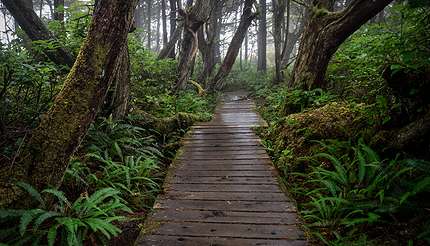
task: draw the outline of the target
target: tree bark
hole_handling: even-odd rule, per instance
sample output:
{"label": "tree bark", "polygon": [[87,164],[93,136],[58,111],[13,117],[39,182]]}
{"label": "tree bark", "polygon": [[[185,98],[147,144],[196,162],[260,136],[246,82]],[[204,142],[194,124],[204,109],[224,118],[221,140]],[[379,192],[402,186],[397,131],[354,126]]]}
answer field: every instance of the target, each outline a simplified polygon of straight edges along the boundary
{"label": "tree bark", "polygon": [[182,22],[175,30],[166,46],[161,50],[158,56],[158,59],[173,58],[175,58],[175,51],[176,45],[181,36],[182,32]]}
{"label": "tree bark", "polygon": [[246,35],[247,35],[247,31],[252,22],[257,16],[257,14],[252,12],[252,8],[254,4],[255,0],[245,0],[243,11],[239,25],[235,34],[230,44],[226,55],[223,62],[216,75],[210,82],[208,86],[208,90],[212,92],[217,90],[221,90],[223,86],[223,80],[227,77],[231,70],[236,60],[238,54]]}
{"label": "tree bark", "polygon": [[127,115],[128,111],[128,107],[130,91],[130,79],[131,73],[129,52],[128,49],[128,44],[119,55],[119,59],[120,63],[116,69],[114,73],[114,81],[110,89],[106,100],[106,104],[103,109],[103,115],[107,116],[111,114],[113,118],[118,120],[123,118]]}
{"label": "tree bark", "polygon": [[386,7],[393,0],[353,0],[347,8],[340,12],[330,12],[324,9],[318,8],[313,9],[301,40],[298,56],[294,68],[291,86],[304,89],[310,89],[320,87],[325,87],[325,73],[330,60],[332,56],[337,50],[340,45],[353,33],[369,20]]}
{"label": "tree bark", "polygon": [[91,123],[102,105],[117,68],[120,63],[120,54],[126,46],[128,32],[132,24],[134,10],[136,6],[136,0],[103,0],[98,3],[95,9],[94,16],[85,41],[61,91],[57,96],[52,107],[43,117],[38,127],[33,131],[30,139],[26,144],[18,162],[12,167],[0,171],[0,195],[1,207],[15,202],[19,199],[23,198],[23,194],[12,184],[16,180],[24,180],[40,190],[49,186],[58,187],[61,183],[69,162],[70,157],[74,154]]}
{"label": "tree bark", "polygon": [[273,32],[275,51],[275,75],[274,82],[279,83],[283,80],[282,73],[282,47],[284,35],[283,34],[288,30],[284,30],[283,26],[285,22],[285,18],[284,16],[286,8],[286,0],[273,0]]}
{"label": "tree bark", "polygon": [[220,29],[220,19],[222,15],[222,10],[224,1],[212,1],[212,7],[211,5],[212,13],[209,19],[209,23],[207,23],[200,28],[198,32],[198,45],[202,58],[203,64],[203,68],[201,72],[198,77],[198,82],[204,86],[205,86],[208,78],[211,77],[215,66],[217,62],[217,46],[219,45]]}
{"label": "tree bark", "polygon": [[157,18],[156,35],[156,52],[159,52],[160,50],[160,45],[161,35],[160,37],[161,29],[160,31],[161,25],[161,10],[160,6],[157,6]]}
{"label": "tree bark", "polygon": [[189,76],[190,69],[198,50],[198,39],[197,32],[206,21],[208,20],[211,6],[210,2],[202,0],[197,0],[194,5],[190,7],[188,11],[180,10],[180,14],[184,20],[184,35],[182,43],[180,58],[177,69],[178,75],[178,79],[174,88],[172,89],[176,92],[184,89],[188,80]]}
{"label": "tree bark", "polygon": [[152,14],[152,0],[146,0],[147,6],[146,5],[147,9],[146,8],[147,12],[147,24],[146,28],[147,36],[147,45],[146,45],[148,50],[152,49],[151,48],[152,34],[151,26]]}
{"label": "tree bark", "polygon": [[167,45],[168,41],[167,24],[166,7],[166,0],[161,0],[162,24],[163,42],[163,47],[165,47]]}
{"label": "tree bark", "polygon": [[296,23],[294,31],[288,34],[288,38],[285,41],[285,51],[282,57],[282,68],[286,68],[286,67],[290,61],[292,55],[295,47],[301,36],[303,32],[309,11],[306,8],[303,12],[302,16]]}
{"label": "tree bark", "polygon": [[[44,40],[47,41],[54,41],[56,40],[54,36],[47,28],[41,20],[34,11],[32,5],[26,0],[1,0],[20,26],[31,40],[34,41]],[[52,50],[48,50],[44,51],[48,58],[53,61],[53,62],[71,67],[73,65],[74,59],[72,55],[65,49],[61,47],[59,47]]]}
{"label": "tree bark", "polygon": [[267,50],[266,52],[267,44],[267,9],[266,0],[260,0],[260,8],[259,19],[257,43],[258,49],[258,61],[257,70],[262,72],[266,72],[267,68]]}
{"label": "tree bark", "polygon": [[173,58],[173,60],[176,56],[175,51],[176,44],[179,39],[181,32],[176,31],[177,27],[176,19],[177,15],[177,4],[176,0],[170,0],[170,38],[168,46],[172,47],[168,49],[170,53],[167,53],[166,57]]}

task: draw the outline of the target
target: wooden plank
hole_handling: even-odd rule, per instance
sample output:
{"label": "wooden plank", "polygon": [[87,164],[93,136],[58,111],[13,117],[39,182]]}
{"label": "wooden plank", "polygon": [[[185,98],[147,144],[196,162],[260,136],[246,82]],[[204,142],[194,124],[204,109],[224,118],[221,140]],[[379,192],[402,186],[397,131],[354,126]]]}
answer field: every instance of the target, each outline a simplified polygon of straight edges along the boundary
{"label": "wooden plank", "polygon": [[253,157],[248,155],[238,156],[232,156],[234,155],[228,156],[180,156],[176,159],[180,160],[191,161],[199,160],[203,161],[210,160],[224,160],[228,161],[245,160],[261,159],[266,160],[270,160],[270,158],[265,154],[266,155],[261,155]]}
{"label": "wooden plank", "polygon": [[241,238],[260,239],[303,239],[303,234],[297,230],[295,226],[287,225],[264,225],[230,224],[203,223],[183,222],[177,223],[173,221],[168,223],[162,223],[156,233],[156,235],[183,236],[229,237],[238,237],[238,234]]}
{"label": "wooden plank", "polygon": [[137,241],[136,245],[145,246],[186,246],[241,246],[302,246],[307,245],[306,241],[302,240],[274,239],[246,239],[242,238],[222,237],[191,237],[177,236],[155,235],[151,235],[141,240]]}
{"label": "wooden plank", "polygon": [[189,192],[173,191],[163,196],[163,199],[178,200],[197,200],[220,201],[263,201],[282,202],[286,202],[291,201],[284,194],[279,192],[275,193],[270,192],[248,193],[250,192],[245,193],[241,192],[220,192],[216,191],[212,192]]}
{"label": "wooden plank", "polygon": [[273,184],[261,184],[257,185],[251,184],[236,184],[238,185],[230,184],[189,184],[173,183],[169,183],[166,188],[167,190],[186,191],[190,192],[193,191],[202,191],[200,192],[208,191],[212,191],[217,192],[215,191],[232,192],[281,192],[278,186]]}
{"label": "wooden plank", "polygon": [[202,177],[198,176],[196,177],[192,177],[174,176],[170,181],[170,183],[185,184],[255,184],[253,185],[262,184],[270,184],[277,185],[278,183],[271,177]]}
{"label": "wooden plank", "polygon": [[223,155],[194,155],[190,153],[186,153],[179,156],[177,159],[192,160],[232,160],[251,159],[270,159],[270,158],[266,153],[262,154],[254,155],[247,154],[241,155],[227,155],[229,154]]}
{"label": "wooden plank", "polygon": [[180,166],[176,169],[180,170],[201,171],[264,171],[268,169],[269,168],[264,165],[236,165],[233,163],[229,164],[221,165],[209,165],[205,164],[199,165],[190,165],[188,164]]}
{"label": "wooden plank", "polygon": [[273,177],[273,171],[269,170],[265,170],[259,171],[261,170],[247,171],[209,171],[211,172],[205,171],[199,171],[181,170],[177,170],[175,173],[176,176],[180,176],[193,177],[197,176],[200,177]]}
{"label": "wooden plank", "polygon": [[240,224],[247,224],[270,225],[292,225],[297,223],[297,215],[294,213],[271,213],[263,212],[259,213],[253,212],[243,212],[203,211],[187,210],[183,211],[179,210],[157,210],[152,214],[152,218],[158,221],[191,222],[217,223]]}
{"label": "wooden plank", "polygon": [[206,144],[204,143],[211,144],[228,144],[247,143],[259,143],[262,141],[258,138],[255,138],[239,139],[200,139],[188,138],[184,138],[183,141],[183,143],[199,144]]}
{"label": "wooden plank", "polygon": [[183,151],[207,152],[218,151],[259,151],[264,150],[265,152],[265,149],[259,145],[254,145],[234,146],[220,146],[216,145],[210,146],[200,146],[196,145],[190,146],[192,145],[187,145],[182,148]]}
{"label": "wooden plank", "polygon": [[238,165],[271,165],[271,163],[270,159],[264,159],[266,158],[262,159],[249,159],[229,160],[183,160],[186,166],[187,165],[233,165],[231,164]]}
{"label": "wooden plank", "polygon": [[261,148],[256,148],[249,150],[219,150],[215,149],[203,151],[200,151],[193,148],[185,148],[183,149],[183,153],[195,156],[201,155],[205,156],[230,155],[252,155],[254,154],[259,155],[266,154],[265,150]]}

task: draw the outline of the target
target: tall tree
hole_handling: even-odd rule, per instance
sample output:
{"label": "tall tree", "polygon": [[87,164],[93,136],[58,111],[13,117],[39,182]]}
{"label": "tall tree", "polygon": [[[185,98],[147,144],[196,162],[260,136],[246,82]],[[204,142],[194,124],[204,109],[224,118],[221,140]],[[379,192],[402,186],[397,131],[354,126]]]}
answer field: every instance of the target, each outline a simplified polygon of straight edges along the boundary
{"label": "tall tree", "polygon": [[253,20],[256,18],[257,14],[252,11],[255,0],[245,0],[243,11],[240,21],[239,25],[234,35],[230,44],[226,55],[223,62],[214,78],[210,82],[208,85],[208,90],[213,91],[222,89],[223,85],[223,80],[227,77],[231,70],[236,60],[238,54],[246,35],[247,35],[247,31]]}
{"label": "tall tree", "polygon": [[81,48],[77,59],[67,78],[61,91],[57,96],[51,108],[43,117],[38,127],[33,130],[31,138],[26,144],[18,162],[12,168],[8,167],[0,171],[0,207],[11,204],[23,197],[23,193],[12,184],[16,180],[24,180],[38,189],[42,189],[48,186],[58,187],[61,183],[65,172],[68,166],[69,160],[76,150],[104,101],[106,94],[121,60],[120,55],[126,45],[128,32],[132,23],[134,10],[136,6],[136,0],[104,0],[98,2],[95,9],[93,19],[86,38]]}
{"label": "tall tree", "polygon": [[310,16],[300,43],[299,53],[293,71],[293,76],[291,86],[307,89],[325,86],[325,75],[327,67],[332,56],[337,50],[340,45],[353,33],[392,2],[394,0],[352,0],[350,4],[342,11],[336,12],[331,12],[324,7],[325,3],[317,1],[312,8]]}
{"label": "tall tree", "polygon": [[151,48],[152,34],[151,26],[152,14],[152,0],[146,0],[146,10],[147,10],[146,14],[147,20],[146,18],[146,23],[147,41],[147,45],[146,45],[148,50],[152,49]]}
{"label": "tall tree", "polygon": [[161,35],[160,37],[161,32],[160,27],[161,29],[161,9],[159,5],[157,7],[157,17],[156,24],[157,22],[156,31],[156,47],[155,51],[160,51],[160,43]]}
{"label": "tall tree", "polygon": [[262,71],[265,72],[267,68],[267,57],[266,53],[267,43],[267,19],[266,15],[267,11],[267,7],[266,0],[260,0],[260,11],[259,15],[258,32],[257,36],[258,56],[257,55],[258,62],[257,67],[258,71]]}
{"label": "tall tree", "polygon": [[203,65],[203,69],[198,77],[198,81],[203,84],[206,84],[207,79],[212,75],[214,69],[217,62],[218,62],[217,51],[219,44],[219,40],[221,28],[220,20],[222,15],[222,11],[224,0],[220,1],[211,1],[212,6],[211,7],[212,13],[209,18],[209,22],[208,22],[199,29],[198,34],[198,45],[200,52],[202,56]]}
{"label": "tall tree", "polygon": [[[56,40],[55,36],[51,33],[34,11],[30,0],[1,0],[8,10],[12,15],[21,28],[22,28],[29,38],[33,41],[45,40],[46,41],[54,41]],[[66,65],[71,67],[73,65],[74,59],[72,55],[65,49],[57,45],[55,49],[49,50],[45,50],[44,53],[53,61],[58,64]]]}
{"label": "tall tree", "polygon": [[284,29],[285,17],[285,12],[287,4],[287,0],[273,0],[273,32],[275,51],[275,74],[274,83],[278,83],[282,81],[282,53],[283,45],[284,33],[288,31]]}
{"label": "tall tree", "polygon": [[166,7],[166,0],[161,0],[161,6],[162,24],[163,42],[163,47],[165,47],[167,45],[168,41],[167,24]]}
{"label": "tall tree", "polygon": [[196,0],[195,4],[191,7],[189,7],[185,10],[180,9],[179,12],[183,19],[183,28],[184,36],[182,41],[180,54],[179,61],[177,69],[178,77],[174,90],[176,92],[185,88],[187,82],[189,77],[193,62],[198,50],[198,37],[197,32],[206,21],[208,20],[210,11],[211,1],[200,0]]}
{"label": "tall tree", "polygon": [[177,26],[177,19],[176,21],[177,15],[177,5],[178,7],[176,0],[169,0],[170,4],[170,34],[169,43],[167,47],[171,48],[167,48],[168,52],[167,51],[166,57],[173,58],[177,57],[176,56],[175,51],[176,44],[179,38],[181,32],[177,31],[178,27]]}

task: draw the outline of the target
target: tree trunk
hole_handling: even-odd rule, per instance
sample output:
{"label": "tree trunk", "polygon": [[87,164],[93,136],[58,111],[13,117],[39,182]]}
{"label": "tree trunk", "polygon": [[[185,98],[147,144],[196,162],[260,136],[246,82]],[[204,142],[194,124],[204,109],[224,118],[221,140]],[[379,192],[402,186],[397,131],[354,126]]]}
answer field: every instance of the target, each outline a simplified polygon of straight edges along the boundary
{"label": "tree trunk", "polygon": [[119,55],[120,64],[117,68],[114,74],[114,81],[106,100],[107,105],[104,106],[104,110],[103,115],[107,116],[111,114],[114,119],[123,119],[127,115],[128,111],[128,106],[130,91],[130,77],[131,73],[130,68],[130,60],[129,56],[128,45]]}
{"label": "tree trunk", "polygon": [[161,10],[160,6],[158,6],[157,11],[157,21],[156,32],[157,30],[156,35],[156,49],[155,49],[158,53],[160,50],[160,43],[161,35],[160,37],[161,29],[160,31],[161,25]]}
{"label": "tree trunk", "polygon": [[305,26],[305,22],[307,19],[308,14],[309,14],[307,9],[305,9],[304,12],[301,17],[296,24],[296,28],[293,32],[288,34],[288,38],[284,41],[286,42],[285,51],[282,57],[282,68],[286,68],[286,67],[290,61],[292,55],[295,47],[301,36],[303,32]]}
{"label": "tree trunk", "polygon": [[182,43],[180,58],[177,69],[178,75],[178,79],[174,88],[174,91],[177,92],[185,88],[187,82],[189,77],[190,68],[198,50],[198,39],[197,32],[201,27],[207,20],[209,16],[211,3],[207,1],[201,0],[197,0],[194,5],[190,7],[188,11],[180,10],[180,14],[184,20],[184,35]]}
{"label": "tree trunk", "polygon": [[163,47],[165,47],[167,45],[168,41],[167,24],[166,7],[166,0],[161,0],[162,24],[163,42]]}
{"label": "tree trunk", "polygon": [[146,28],[147,36],[147,45],[146,45],[148,50],[152,49],[151,48],[151,44],[152,38],[151,34],[152,29],[151,31],[152,9],[152,0],[146,0],[147,6],[146,4],[147,10],[146,8],[147,12],[147,24]]}
{"label": "tree trunk", "polygon": [[40,190],[49,186],[58,187],[61,183],[71,157],[75,152],[93,120],[102,105],[117,68],[120,63],[120,54],[126,46],[128,32],[132,23],[134,10],[136,6],[136,0],[103,0],[98,3],[94,12],[94,16],[87,35],[75,63],[68,76],[61,91],[57,96],[52,107],[43,117],[39,125],[32,133],[30,140],[26,143],[23,152],[15,166],[0,171],[0,206],[10,205],[25,196],[12,184],[16,180],[24,180]]}
{"label": "tree trunk", "polygon": [[267,56],[266,52],[267,44],[267,16],[266,18],[267,9],[266,0],[260,0],[260,12],[259,16],[258,35],[257,39],[258,53],[258,63],[257,70],[262,72],[266,72],[267,68]]}
{"label": "tree trunk", "polygon": [[173,58],[173,60],[176,56],[175,51],[176,44],[179,39],[181,32],[176,31],[177,27],[176,21],[177,13],[177,5],[176,0],[170,0],[170,38],[169,43],[168,45],[172,47],[168,49],[170,53],[167,53],[166,57]]}
{"label": "tree trunk", "polygon": [[200,52],[202,56],[203,65],[203,69],[198,77],[198,82],[205,86],[208,78],[213,75],[212,74],[215,66],[217,62],[217,45],[219,45],[220,28],[220,20],[222,13],[223,1],[212,1],[212,7],[211,5],[212,13],[208,23],[200,28],[198,32],[198,45]]}
{"label": "tree trunk", "polygon": [[283,33],[288,30],[283,30],[283,26],[285,22],[285,18],[284,16],[286,8],[286,0],[273,0],[273,32],[275,51],[275,75],[274,82],[279,83],[283,80],[282,73],[282,51],[283,45],[282,47],[284,37]]}
{"label": "tree trunk", "polygon": [[[54,36],[47,28],[41,20],[34,11],[32,7],[28,0],[1,0],[23,30],[32,41],[45,40],[49,40],[54,41],[56,40]],[[73,65],[74,59],[72,55],[62,47],[59,47],[52,50],[45,50],[44,52],[50,60],[58,64],[62,64],[70,67]]]}
{"label": "tree trunk", "polygon": [[166,46],[161,50],[158,56],[158,59],[173,58],[175,58],[175,51],[176,45],[181,36],[182,32],[182,24],[180,24],[175,30]]}
{"label": "tree trunk", "polygon": [[337,50],[340,45],[353,33],[374,16],[386,7],[393,0],[353,0],[347,8],[340,12],[330,12],[314,8],[306,27],[300,43],[299,53],[295,64],[291,86],[299,88],[308,89],[319,87],[325,87],[325,75],[327,67],[332,56]]}
{"label": "tree trunk", "polygon": [[252,8],[255,0],[245,0],[243,11],[239,25],[236,31],[230,44],[226,55],[223,62],[216,75],[210,82],[208,86],[208,90],[212,92],[216,90],[222,89],[223,85],[223,80],[227,77],[231,70],[234,64],[238,54],[246,35],[247,35],[247,31],[253,20],[256,18],[257,14],[252,12]]}

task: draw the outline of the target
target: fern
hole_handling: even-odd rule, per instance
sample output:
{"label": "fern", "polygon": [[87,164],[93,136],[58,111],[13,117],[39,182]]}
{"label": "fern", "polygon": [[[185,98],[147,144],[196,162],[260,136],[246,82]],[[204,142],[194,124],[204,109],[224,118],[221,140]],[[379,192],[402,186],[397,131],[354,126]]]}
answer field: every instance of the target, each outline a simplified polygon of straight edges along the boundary
{"label": "fern", "polygon": [[[56,203],[52,206],[53,210],[48,210],[43,207],[24,210],[0,210],[0,223],[11,223],[16,226],[6,232],[5,242],[23,244],[30,240],[34,243],[40,242],[44,237],[50,246],[61,240],[61,244],[68,245],[83,245],[84,240],[87,239],[89,234],[103,242],[119,234],[121,230],[111,223],[126,219],[122,216],[117,216],[117,212],[132,212],[125,204],[125,201],[119,197],[120,192],[112,188],[107,188],[96,191],[90,196],[82,196],[72,203],[67,198],[63,192],[53,189],[48,189],[44,190],[40,193],[30,186],[31,185],[20,185],[33,194],[50,194],[54,196]],[[42,204],[47,204],[41,195]],[[38,199],[38,196],[32,196]]]}

